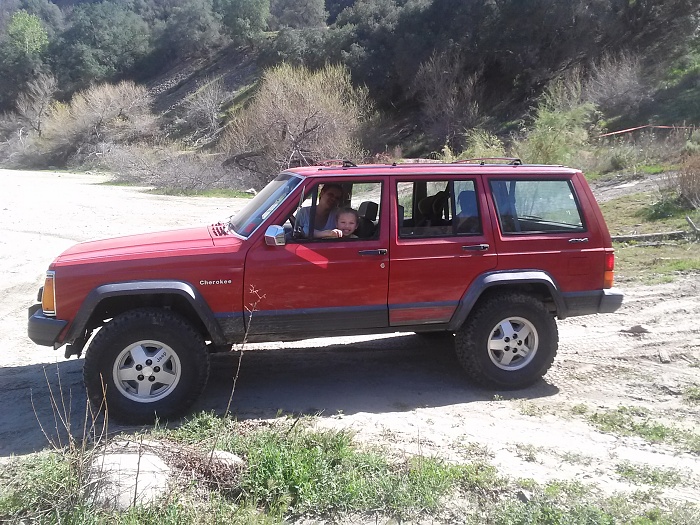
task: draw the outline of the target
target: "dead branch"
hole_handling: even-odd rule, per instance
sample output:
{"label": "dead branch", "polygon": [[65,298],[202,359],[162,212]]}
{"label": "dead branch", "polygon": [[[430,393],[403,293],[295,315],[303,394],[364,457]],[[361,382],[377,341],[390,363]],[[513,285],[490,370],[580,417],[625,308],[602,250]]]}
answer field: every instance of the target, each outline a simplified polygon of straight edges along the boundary
{"label": "dead branch", "polygon": [[686,220],[691,227],[695,233],[696,235],[700,235],[700,230],[694,223],[690,217],[691,216],[686,216]]}

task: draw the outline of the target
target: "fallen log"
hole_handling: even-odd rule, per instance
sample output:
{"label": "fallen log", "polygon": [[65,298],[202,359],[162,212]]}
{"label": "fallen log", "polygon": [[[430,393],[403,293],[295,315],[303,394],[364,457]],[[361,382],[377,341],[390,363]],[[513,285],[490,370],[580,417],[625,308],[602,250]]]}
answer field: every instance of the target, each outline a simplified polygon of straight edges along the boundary
{"label": "fallen log", "polygon": [[689,233],[680,229],[679,231],[675,231],[645,234],[623,235],[611,236],[614,242],[646,241],[658,241],[672,239],[682,239]]}

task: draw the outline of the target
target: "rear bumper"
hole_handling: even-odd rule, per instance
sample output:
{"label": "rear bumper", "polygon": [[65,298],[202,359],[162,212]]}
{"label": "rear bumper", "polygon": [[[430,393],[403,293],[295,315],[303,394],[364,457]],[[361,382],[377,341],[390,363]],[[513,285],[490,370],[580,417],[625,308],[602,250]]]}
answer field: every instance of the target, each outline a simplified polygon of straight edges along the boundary
{"label": "rear bumper", "polygon": [[59,320],[52,317],[48,317],[44,315],[40,304],[35,304],[28,309],[28,336],[34,343],[39,345],[57,347],[56,343],[60,334],[69,322],[63,320]]}
{"label": "rear bumper", "polygon": [[[619,290],[615,288],[609,289],[563,294],[564,302],[566,306],[566,311],[564,316],[572,316],[587,315],[601,313],[612,313],[619,309],[622,304],[625,295]],[[559,318],[564,318],[560,314]]]}
{"label": "rear bumper", "polygon": [[603,294],[601,297],[598,313],[610,313],[614,312],[620,308],[624,298],[624,294],[620,291],[614,288],[603,290]]}

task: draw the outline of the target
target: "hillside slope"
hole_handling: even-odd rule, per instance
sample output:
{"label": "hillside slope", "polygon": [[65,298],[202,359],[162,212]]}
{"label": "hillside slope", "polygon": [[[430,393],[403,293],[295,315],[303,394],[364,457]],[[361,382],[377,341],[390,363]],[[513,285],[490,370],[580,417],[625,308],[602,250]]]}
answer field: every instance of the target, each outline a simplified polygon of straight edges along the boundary
{"label": "hillside slope", "polygon": [[222,49],[209,58],[197,57],[178,62],[161,74],[150,80],[147,84],[150,93],[154,98],[153,111],[160,114],[175,110],[189,97],[204,85],[213,80],[221,79],[226,90],[234,94],[244,87],[248,86],[256,80],[260,73],[260,69],[256,62],[258,56],[248,48],[240,48],[232,45]]}

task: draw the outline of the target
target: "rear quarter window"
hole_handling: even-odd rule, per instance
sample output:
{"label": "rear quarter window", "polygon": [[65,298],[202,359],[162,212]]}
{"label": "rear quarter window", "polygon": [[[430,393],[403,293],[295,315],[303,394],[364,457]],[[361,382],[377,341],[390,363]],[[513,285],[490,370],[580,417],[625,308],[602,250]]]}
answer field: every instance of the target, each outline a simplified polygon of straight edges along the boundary
{"label": "rear quarter window", "polygon": [[503,234],[544,233],[582,232],[586,229],[577,199],[570,180],[566,179],[552,180],[520,179],[510,180],[490,180],[490,188],[497,211],[498,221]]}

